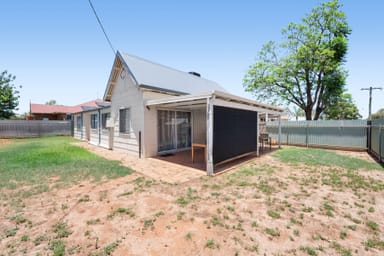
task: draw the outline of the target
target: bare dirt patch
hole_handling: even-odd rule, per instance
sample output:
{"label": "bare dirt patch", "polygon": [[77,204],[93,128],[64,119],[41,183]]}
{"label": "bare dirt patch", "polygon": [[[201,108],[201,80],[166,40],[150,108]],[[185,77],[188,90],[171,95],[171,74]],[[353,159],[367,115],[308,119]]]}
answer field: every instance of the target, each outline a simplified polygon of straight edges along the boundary
{"label": "bare dirt patch", "polygon": [[[61,242],[66,255],[377,255],[384,254],[384,190],[380,186],[383,171],[357,171],[351,174],[344,170],[324,167],[306,167],[282,163],[276,158],[266,155],[235,170],[212,178],[204,176],[184,183],[172,184],[149,178],[138,173],[102,183],[82,182],[66,189],[53,189],[48,192],[23,198],[12,196],[13,190],[2,191],[0,214],[0,255],[51,255],[60,248]],[[338,177],[338,173],[346,175]]]}
{"label": "bare dirt patch", "polygon": [[6,145],[11,143],[11,140],[7,139],[0,139],[0,147],[2,145]]}
{"label": "bare dirt patch", "polygon": [[375,159],[371,156],[365,152],[359,151],[351,151],[335,150],[336,153],[342,155],[357,158],[370,162],[375,162]]}

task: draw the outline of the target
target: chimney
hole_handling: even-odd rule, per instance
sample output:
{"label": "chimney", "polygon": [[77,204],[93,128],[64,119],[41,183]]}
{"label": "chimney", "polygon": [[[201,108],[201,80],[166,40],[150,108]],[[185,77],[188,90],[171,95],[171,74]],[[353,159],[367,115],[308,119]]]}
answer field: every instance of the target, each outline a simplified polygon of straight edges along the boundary
{"label": "chimney", "polygon": [[191,71],[187,73],[189,73],[189,74],[199,77],[201,77],[200,73],[193,71]]}

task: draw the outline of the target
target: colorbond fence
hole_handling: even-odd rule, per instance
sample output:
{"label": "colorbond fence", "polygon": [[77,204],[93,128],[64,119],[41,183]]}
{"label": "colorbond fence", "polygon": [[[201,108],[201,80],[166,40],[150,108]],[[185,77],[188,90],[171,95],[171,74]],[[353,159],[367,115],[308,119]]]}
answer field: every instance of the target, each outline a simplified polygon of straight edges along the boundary
{"label": "colorbond fence", "polygon": [[[367,150],[378,158],[382,162],[384,162],[384,118],[380,119],[372,120],[371,125],[368,125],[366,120],[343,120],[298,121],[291,121],[281,122],[281,144],[294,145],[312,147],[325,147],[345,149],[363,150]],[[267,131],[273,140],[278,141],[278,122],[268,122],[266,126]]]}
{"label": "colorbond fence", "polygon": [[72,135],[72,121],[54,121],[32,120],[0,120],[0,138],[14,138],[37,137],[46,136],[61,135],[65,135],[69,136]]}
{"label": "colorbond fence", "polygon": [[370,152],[376,156],[382,162],[384,162],[384,118],[380,119],[376,119],[372,121],[370,132]]}
{"label": "colorbond fence", "polygon": [[[367,149],[367,121],[363,120],[332,120],[328,121],[321,120],[317,121],[293,121],[281,122],[281,144],[294,145],[325,147],[329,147],[350,149],[363,150]],[[267,131],[274,140],[278,141],[278,122],[267,122]]]}

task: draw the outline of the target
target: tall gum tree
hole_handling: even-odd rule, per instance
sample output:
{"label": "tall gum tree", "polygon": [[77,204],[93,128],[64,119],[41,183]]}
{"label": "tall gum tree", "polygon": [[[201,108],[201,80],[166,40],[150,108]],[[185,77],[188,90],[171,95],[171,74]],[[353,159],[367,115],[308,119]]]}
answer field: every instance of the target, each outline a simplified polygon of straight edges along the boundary
{"label": "tall gum tree", "polygon": [[336,0],[325,2],[313,8],[311,13],[304,18],[300,24],[291,23],[282,32],[284,42],[278,43],[271,41],[265,44],[258,54],[255,64],[251,65],[244,79],[243,84],[246,91],[252,92],[258,100],[274,104],[294,104],[303,110],[307,120],[317,120],[325,109],[336,102],[341,96],[345,90],[345,81],[347,74],[343,67],[347,50],[348,37],[351,32],[344,13],[341,9],[341,4]]}

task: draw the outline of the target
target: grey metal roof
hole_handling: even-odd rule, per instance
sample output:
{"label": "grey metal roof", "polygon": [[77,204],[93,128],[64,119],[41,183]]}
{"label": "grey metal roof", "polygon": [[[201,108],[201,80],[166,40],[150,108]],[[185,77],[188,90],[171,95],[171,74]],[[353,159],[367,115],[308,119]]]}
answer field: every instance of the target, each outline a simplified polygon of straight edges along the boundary
{"label": "grey metal roof", "polygon": [[117,52],[125,63],[127,67],[139,86],[144,88],[164,90],[181,94],[194,94],[209,91],[227,91],[217,83],[189,73],[181,71],[159,64],[128,54],[121,52]]}

